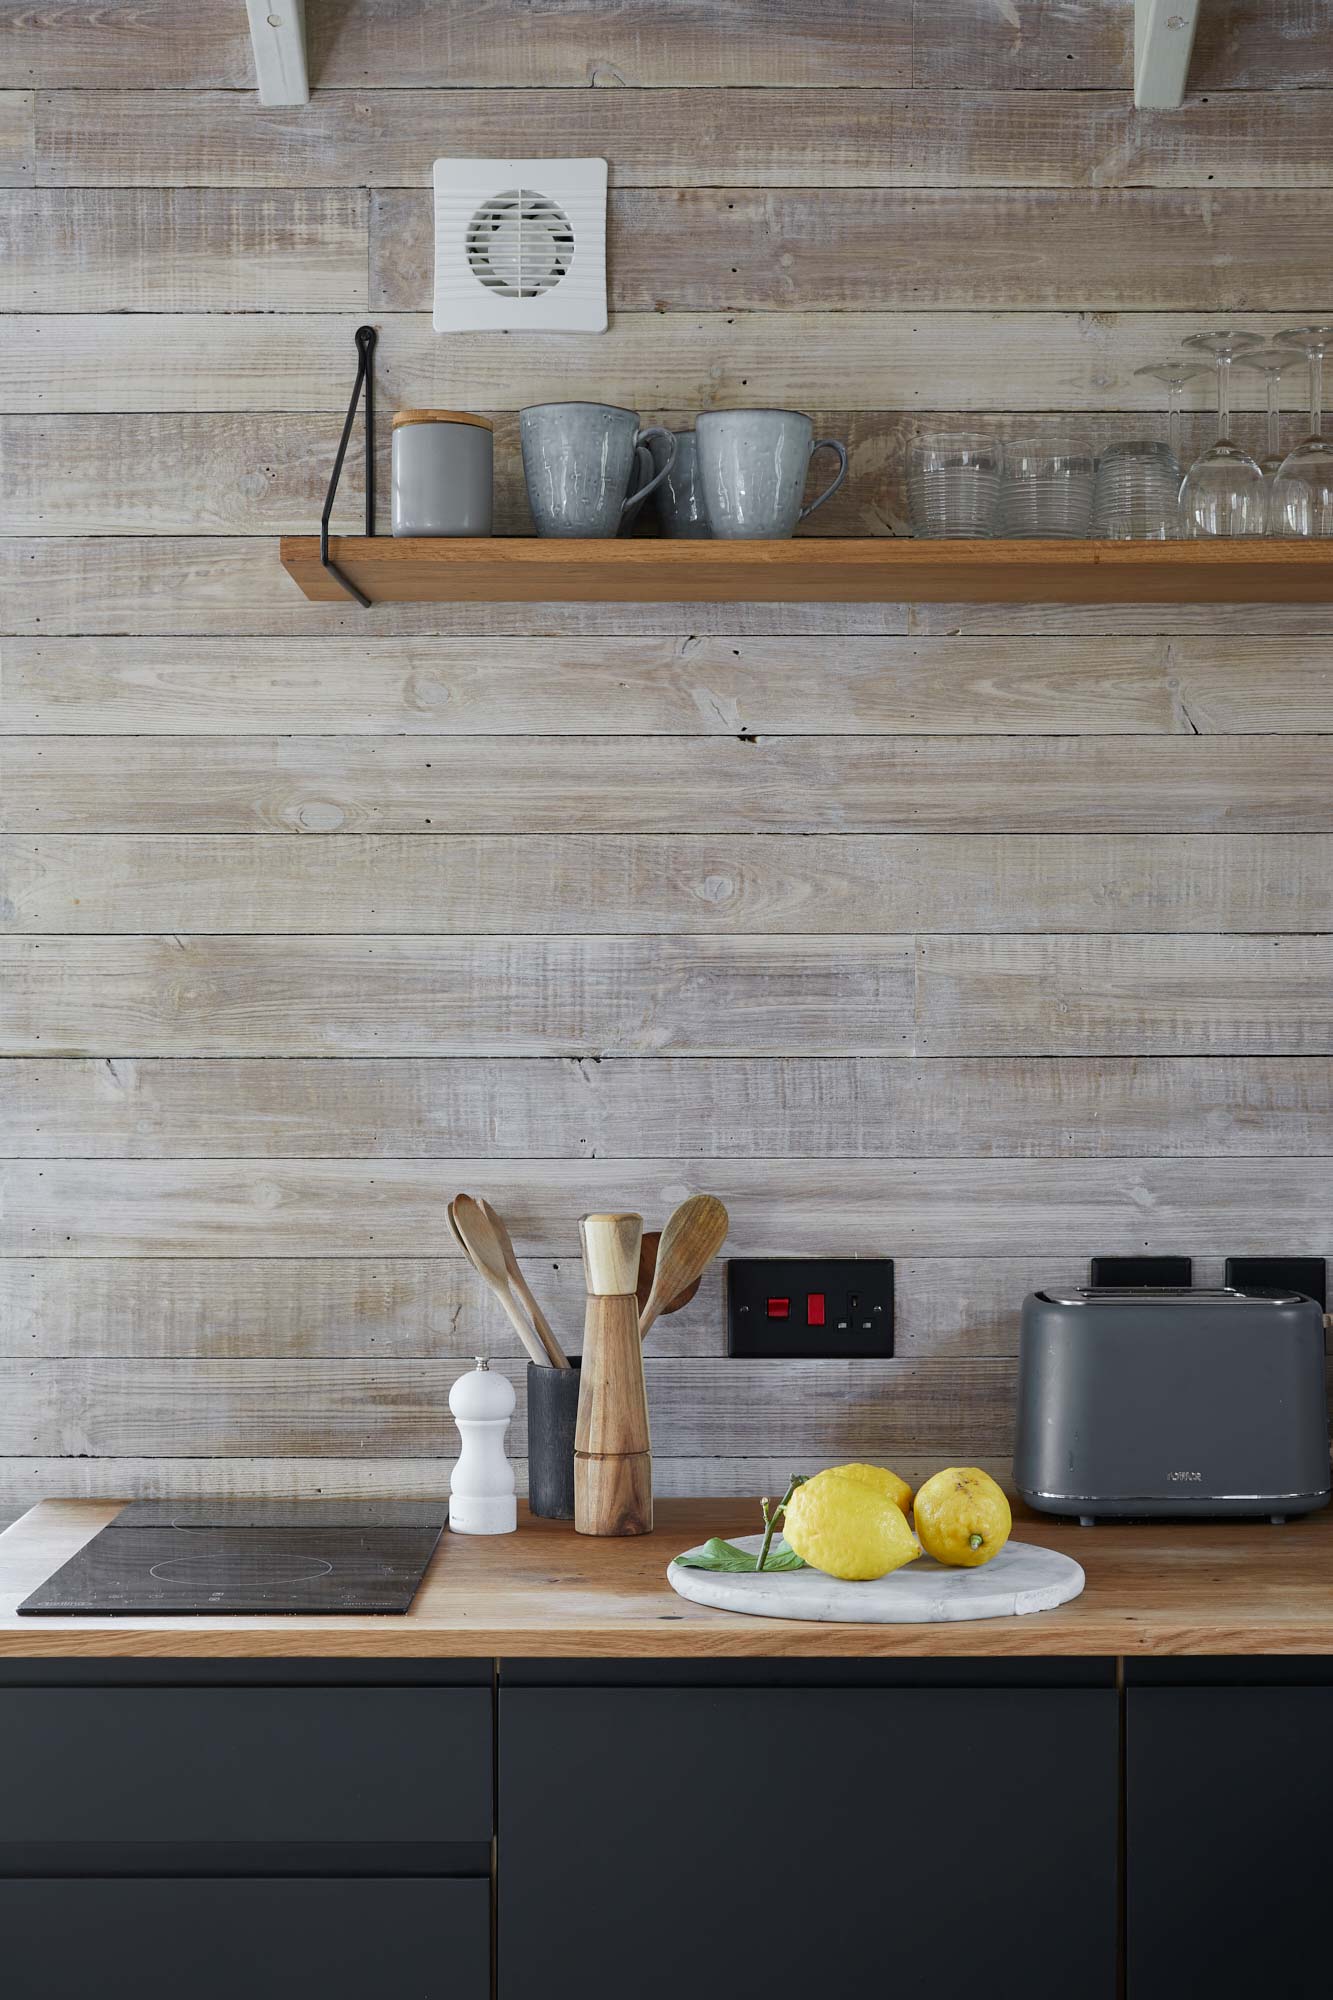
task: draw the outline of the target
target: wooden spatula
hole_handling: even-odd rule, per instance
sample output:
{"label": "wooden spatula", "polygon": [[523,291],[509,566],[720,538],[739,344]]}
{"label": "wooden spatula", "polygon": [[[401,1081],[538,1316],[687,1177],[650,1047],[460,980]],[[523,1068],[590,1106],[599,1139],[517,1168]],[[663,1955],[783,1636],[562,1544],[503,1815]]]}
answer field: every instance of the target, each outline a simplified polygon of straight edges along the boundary
{"label": "wooden spatula", "polygon": [[535,1297],[520,1266],[508,1229],[500,1215],[484,1197],[477,1204],[491,1225],[501,1249],[506,1269],[514,1289],[530,1315],[535,1330],[553,1366],[568,1369],[570,1364],[547,1318]]}
{"label": "wooden spatula", "polygon": [[700,1275],[724,1242],[730,1221],[722,1201],[708,1194],[689,1197],[674,1211],[662,1233],[650,1292],[640,1314],[640,1337],[644,1337],[668,1303],[700,1279]]}
{"label": "wooden spatula", "polygon": [[[646,1304],[652,1288],[661,1236],[660,1231],[646,1231],[642,1239],[636,1293],[640,1313]],[[662,1307],[660,1316],[665,1317],[678,1312],[694,1298],[699,1289],[702,1273],[694,1281]]]}
{"label": "wooden spatula", "polygon": [[516,1297],[500,1240],[480,1204],[468,1195],[459,1193],[449,1205],[449,1219],[456,1237],[468,1258],[500,1302],[531,1359],[540,1365],[569,1366],[561,1351],[559,1363],[550,1353]]}

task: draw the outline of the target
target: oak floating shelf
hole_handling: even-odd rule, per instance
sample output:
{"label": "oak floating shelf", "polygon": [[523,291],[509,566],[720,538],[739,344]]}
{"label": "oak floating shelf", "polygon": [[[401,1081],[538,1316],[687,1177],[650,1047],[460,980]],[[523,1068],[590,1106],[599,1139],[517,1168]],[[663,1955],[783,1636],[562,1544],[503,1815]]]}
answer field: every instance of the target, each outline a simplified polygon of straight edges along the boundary
{"label": "oak floating shelf", "polygon": [[[994,602],[1063,604],[1255,602],[1333,603],[1333,542],[1256,540],[1159,543],[1074,541],[933,541],[885,538],[736,541],[394,538],[332,537],[330,559],[373,602]],[[321,566],[318,537],[285,536],[280,560],[309,600],[354,604],[333,573]]]}

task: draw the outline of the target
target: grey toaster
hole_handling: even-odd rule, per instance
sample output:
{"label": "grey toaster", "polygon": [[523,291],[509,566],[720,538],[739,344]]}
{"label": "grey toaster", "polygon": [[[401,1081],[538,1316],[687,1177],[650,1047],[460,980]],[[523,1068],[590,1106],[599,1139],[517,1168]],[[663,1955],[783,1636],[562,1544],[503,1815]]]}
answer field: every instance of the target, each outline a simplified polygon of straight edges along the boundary
{"label": "grey toaster", "polygon": [[1068,1287],[1029,1294],[1022,1309],[1014,1484],[1034,1510],[1081,1519],[1256,1516],[1279,1520],[1327,1506],[1331,1494],[1322,1307],[1295,1292],[1226,1289]]}

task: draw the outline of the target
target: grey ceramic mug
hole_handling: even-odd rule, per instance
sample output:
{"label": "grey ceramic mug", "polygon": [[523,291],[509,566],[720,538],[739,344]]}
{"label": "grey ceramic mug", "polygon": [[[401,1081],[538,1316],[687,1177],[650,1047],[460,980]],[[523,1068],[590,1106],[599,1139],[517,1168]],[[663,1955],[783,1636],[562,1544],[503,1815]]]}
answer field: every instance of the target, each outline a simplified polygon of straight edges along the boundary
{"label": "grey ceramic mug", "polygon": [[[698,472],[709,527],[717,538],[784,539],[792,535],[796,525],[833,495],[846,477],[848,461],[845,446],[835,439],[814,439],[812,419],[797,411],[757,410],[707,411],[696,420]],[[810,460],[821,447],[834,451],[840,466],[832,482],[809,505],[801,505]]]}
{"label": "grey ceramic mug", "polygon": [[605,404],[572,402],[531,406],[520,411],[520,433],[525,479],[534,522],[541,536],[614,537],[630,504],[640,504],[665,476],[670,464],[631,492],[638,447],[654,437],[671,437],[660,425],[641,429],[637,413]]}
{"label": "grey ceramic mug", "polygon": [[650,448],[655,468],[665,469],[665,476],[657,490],[655,507],[664,535],[673,538],[707,538],[711,535],[698,478],[697,442],[693,431],[674,432],[675,446],[674,463],[667,465],[667,445],[662,438],[654,439]]}
{"label": "grey ceramic mug", "polygon": [[654,478],[655,465],[652,444],[642,441],[636,448],[628,493],[621,523],[622,531],[632,527],[655,483]]}

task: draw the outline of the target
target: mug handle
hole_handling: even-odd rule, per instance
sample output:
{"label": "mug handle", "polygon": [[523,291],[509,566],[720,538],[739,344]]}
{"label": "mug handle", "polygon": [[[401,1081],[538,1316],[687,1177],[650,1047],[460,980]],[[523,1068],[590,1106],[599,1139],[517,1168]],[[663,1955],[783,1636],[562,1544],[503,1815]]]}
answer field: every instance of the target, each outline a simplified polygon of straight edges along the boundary
{"label": "mug handle", "polygon": [[837,454],[839,461],[839,469],[832,481],[813,501],[802,507],[798,516],[798,522],[803,520],[832,497],[845,480],[848,469],[848,455],[845,446],[839,441],[829,438],[815,440],[811,445],[810,460],[820,448],[829,448]]}
{"label": "mug handle", "polygon": [[656,425],[637,431],[635,439],[635,451],[651,437],[663,437],[669,440],[669,451],[665,463],[647,483],[628,494],[621,508],[622,517],[628,507],[642,501],[658,487],[673,467],[677,449],[677,439],[667,427]]}

